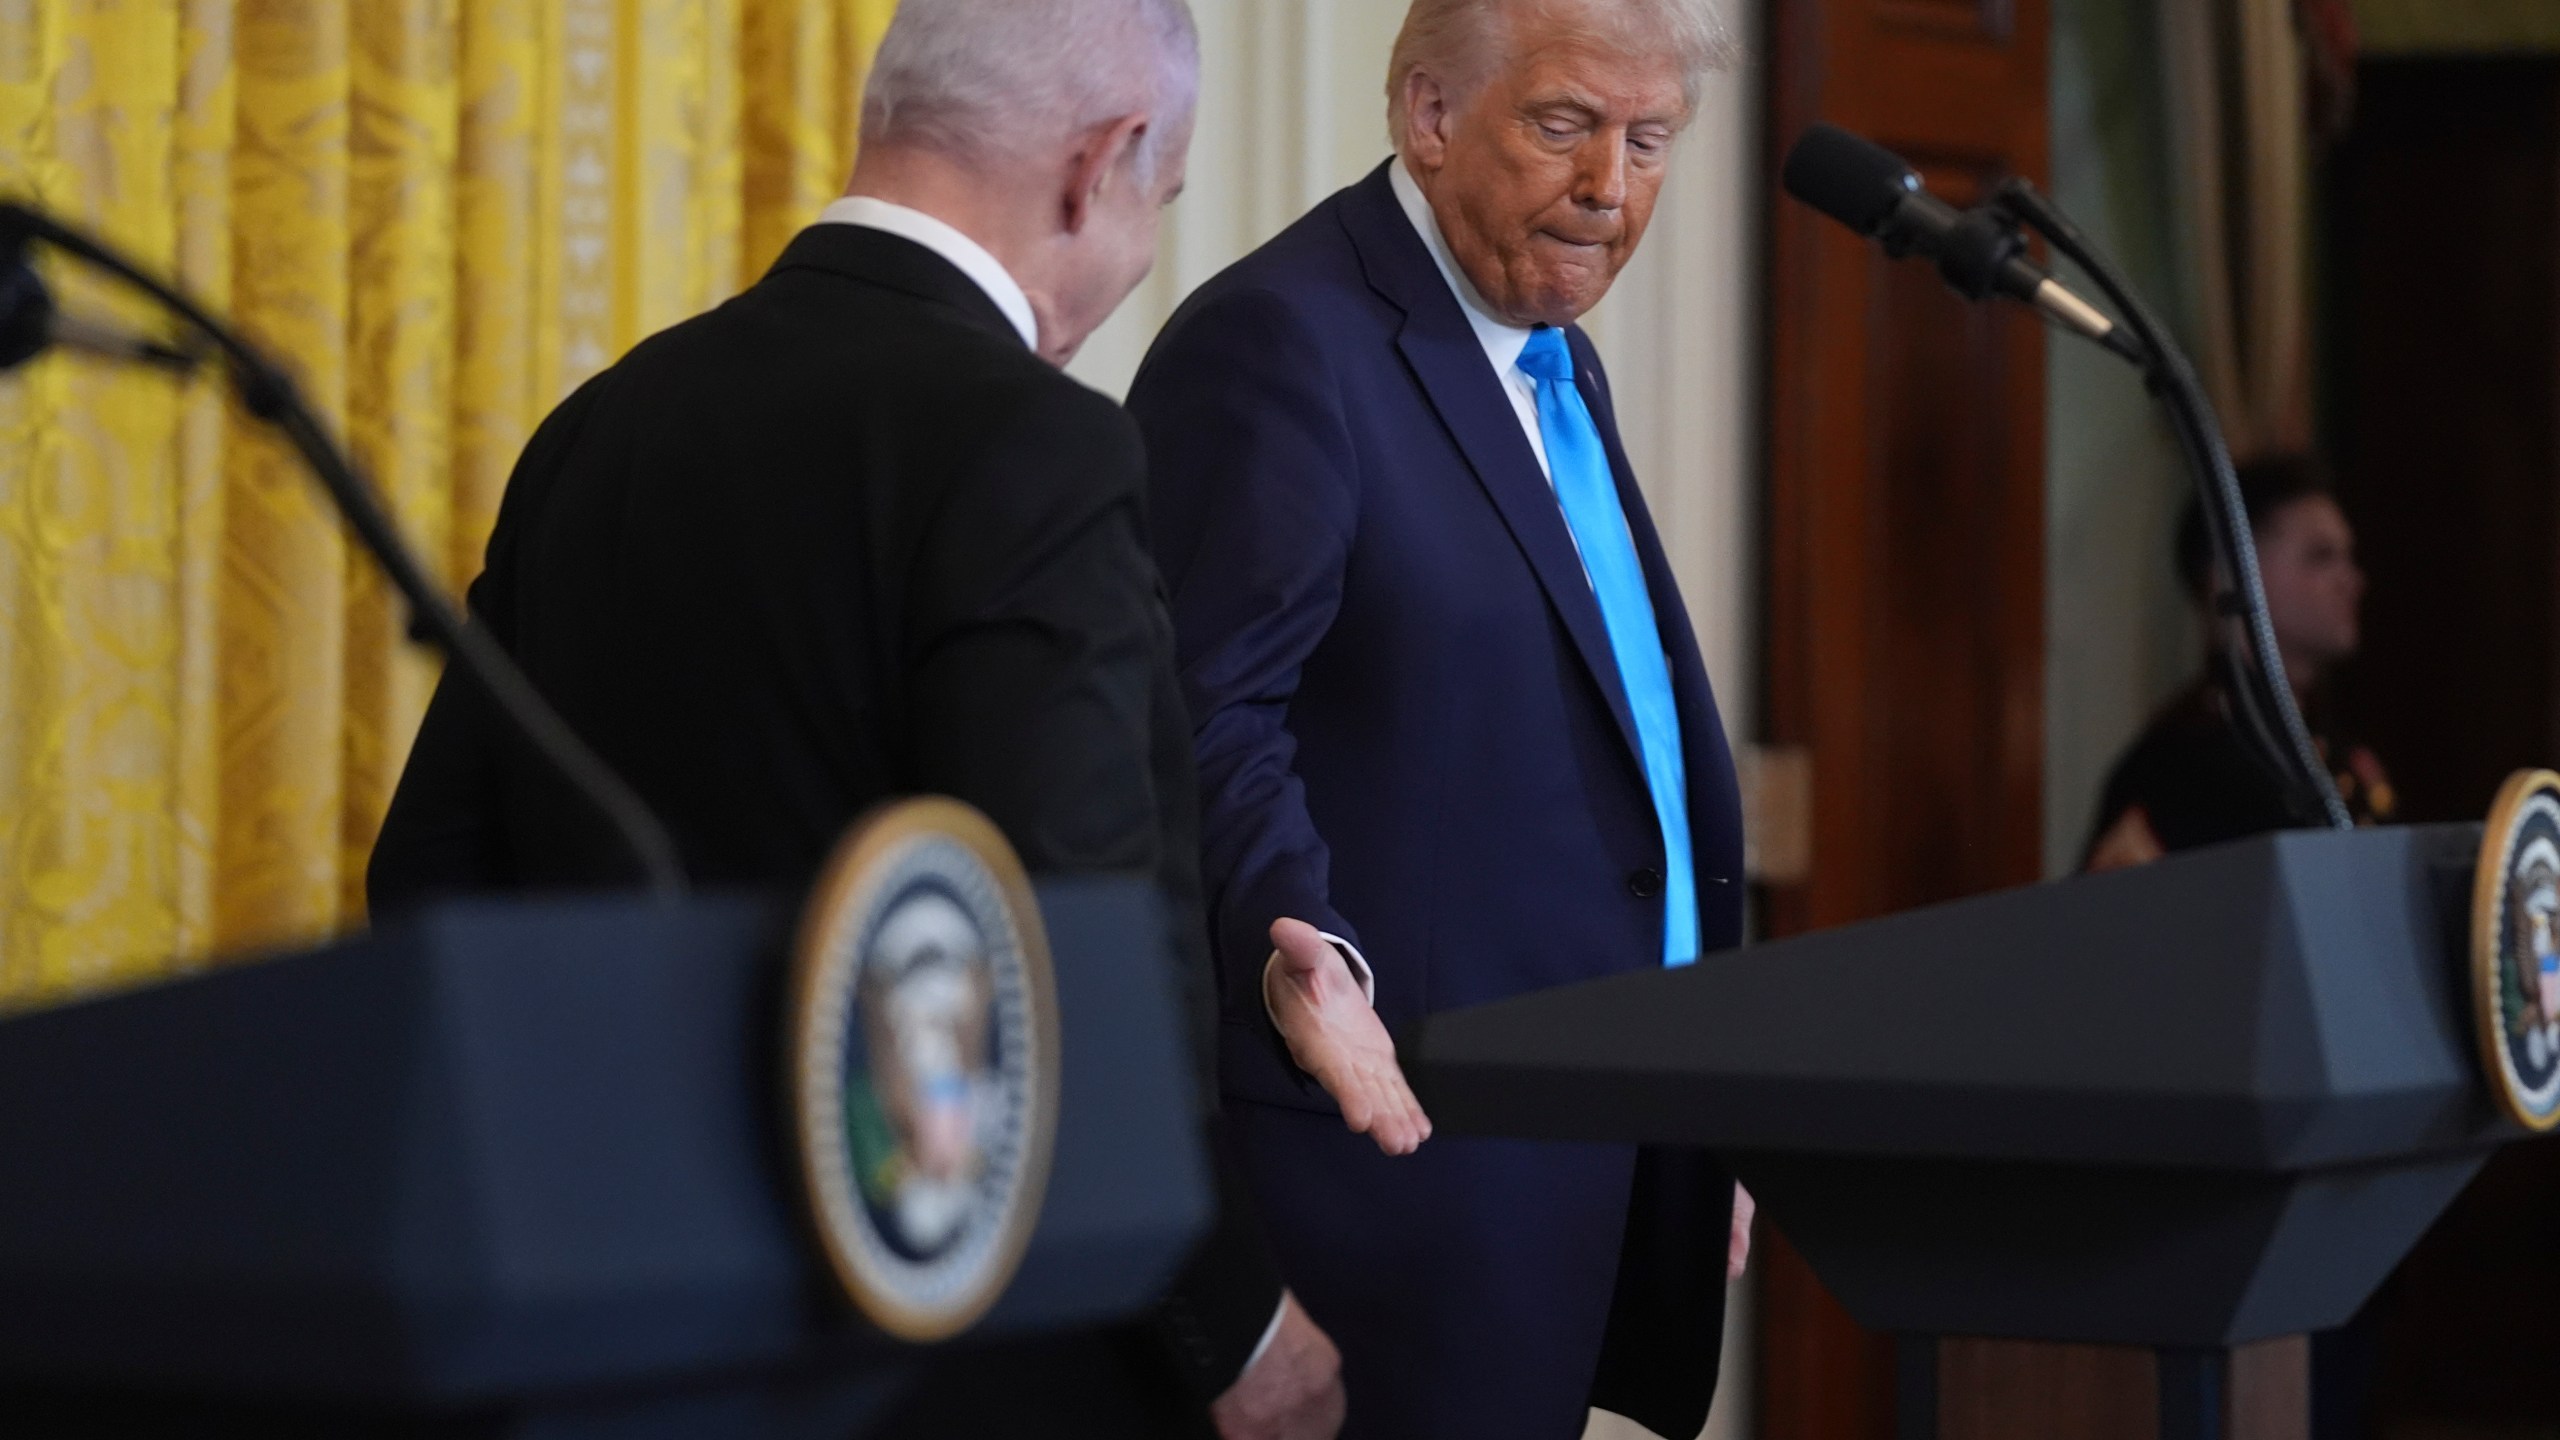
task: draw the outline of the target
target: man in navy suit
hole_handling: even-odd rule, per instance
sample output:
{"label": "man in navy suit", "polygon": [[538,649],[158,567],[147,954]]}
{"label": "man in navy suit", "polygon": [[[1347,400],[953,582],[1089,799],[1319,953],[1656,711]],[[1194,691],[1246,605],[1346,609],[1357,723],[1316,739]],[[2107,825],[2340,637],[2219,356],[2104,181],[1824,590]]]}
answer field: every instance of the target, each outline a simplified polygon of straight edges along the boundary
{"label": "man in navy suit", "polygon": [[1692,630],[1624,453],[1599,357],[1574,322],[1603,297],[1644,234],[1675,138],[1727,47],[1703,0],[1416,0],[1396,49],[1388,89],[1397,157],[1200,290],[1160,337],[1130,396],[1150,450],[1153,542],[1169,588],[1202,782],[1204,863],[1221,987],[1221,1086],[1287,1280],[1343,1351],[1352,1437],[1571,1440],[1596,1404],[1682,1438],[1701,1427],[1714,1384],[1724,1284],[1747,1246],[1748,1203],[1702,1154],[1632,1147],[1438,1138],[1398,1070],[1389,1032],[1429,1013],[1655,965],[1683,965],[1740,940],[1740,814],[1730,754]]}

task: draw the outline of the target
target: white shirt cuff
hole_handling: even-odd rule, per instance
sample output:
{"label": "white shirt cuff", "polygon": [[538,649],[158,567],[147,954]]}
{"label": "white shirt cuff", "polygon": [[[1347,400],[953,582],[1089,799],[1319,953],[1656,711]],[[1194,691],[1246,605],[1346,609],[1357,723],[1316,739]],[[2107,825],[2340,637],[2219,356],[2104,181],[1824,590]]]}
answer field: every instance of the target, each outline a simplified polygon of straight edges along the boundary
{"label": "white shirt cuff", "polygon": [[1250,1373],[1261,1360],[1276,1340],[1288,1307],[1288,1296],[1285,1292],[1262,1336],[1238,1374],[1238,1378]]}
{"label": "white shirt cuff", "polygon": [[[1321,938],[1334,946],[1360,984],[1368,1003],[1375,1007],[1375,983],[1373,971],[1357,947],[1343,938],[1326,932],[1319,932]],[[1277,1018],[1270,1008],[1267,983],[1270,968],[1280,960],[1280,952],[1275,949],[1266,962],[1264,993],[1267,1015],[1277,1028]]]}

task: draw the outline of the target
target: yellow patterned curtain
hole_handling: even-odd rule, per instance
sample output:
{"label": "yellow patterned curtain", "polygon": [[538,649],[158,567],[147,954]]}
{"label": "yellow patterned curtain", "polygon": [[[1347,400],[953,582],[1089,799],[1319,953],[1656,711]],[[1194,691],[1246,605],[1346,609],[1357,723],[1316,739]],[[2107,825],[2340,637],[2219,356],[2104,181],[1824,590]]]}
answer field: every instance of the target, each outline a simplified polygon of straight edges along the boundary
{"label": "yellow patterned curtain", "polygon": [[[637,339],[733,294],[839,189],[850,164],[858,81],[894,0],[0,0],[0,189],[56,207],[163,267],[282,352],[456,592],[473,575],[512,460],[549,406]],[[199,957],[302,943],[360,923],[362,866],[434,677],[399,639],[400,615],[299,471],[215,392],[49,357],[0,381],[0,1007],[25,1006],[164,974]],[[58,266],[54,282],[69,304],[140,314]]]}

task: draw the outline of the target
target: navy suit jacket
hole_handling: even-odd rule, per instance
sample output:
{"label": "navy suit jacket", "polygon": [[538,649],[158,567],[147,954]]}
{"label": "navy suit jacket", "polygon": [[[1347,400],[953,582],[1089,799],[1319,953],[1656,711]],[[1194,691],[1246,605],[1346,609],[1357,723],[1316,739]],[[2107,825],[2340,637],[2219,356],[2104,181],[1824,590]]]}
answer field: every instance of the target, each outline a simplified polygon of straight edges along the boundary
{"label": "navy suit jacket", "polygon": [[[1150,447],[1152,540],[1170,591],[1202,782],[1204,867],[1221,989],[1221,1085],[1239,1108],[1330,1112],[1329,1098],[1291,1062],[1264,1012],[1260,983],[1275,918],[1298,917],[1354,942],[1375,968],[1377,1010],[1392,1029],[1439,1011],[1661,964],[1664,848],[1603,618],[1556,497],[1478,340],[1380,168],[1194,294],[1156,343],[1129,399]],[[1614,1147],[1492,1147],[1444,1136],[1378,1174],[1312,1129],[1267,1115],[1257,1180],[1280,1229],[1284,1271],[1328,1327],[1360,1331],[1399,1286],[1444,1298],[1380,1331],[1378,1338],[1441,1324],[1443,1349],[1507,1343],[1501,1335],[1469,1338],[1449,1307],[1583,1317],[1538,1345],[1579,1401],[1581,1388],[1670,1434],[1696,1433],[1713,1359],[1684,1352],[1702,1310],[1720,1304],[1727,1184],[1691,1162]],[[1741,826],[1732,759],[1690,623],[1620,441],[1603,366],[1578,328],[1568,333],[1582,391],[1603,435],[1669,658],[1685,749],[1703,949],[1738,943],[1742,909]],[[1417,1352],[1364,1377],[1356,1332],[1346,1344],[1356,1434],[1380,1387],[1419,1388],[1445,1418],[1454,1385],[1486,1391],[1485,1376],[1439,1373]],[[1427,1187],[1443,1161],[1449,1188],[1413,1211],[1415,1226],[1446,1224],[1455,1205],[1487,1240],[1474,1258],[1437,1235],[1376,1236],[1401,1188]],[[1651,1225],[1676,1249],[1712,1245],[1677,1277],[1639,1243]],[[1662,1295],[1643,1321],[1614,1275],[1631,1265]],[[1689,1381],[1625,1358],[1658,1341]],[[1309,1176],[1351,1166],[1382,1199]],[[1504,1235],[1569,1256],[1546,1266],[1507,1250]],[[1491,1433],[1522,1433],[1520,1412],[1490,1409]],[[1378,1243],[1337,1255],[1345,1225]],[[1498,1266],[1510,1280],[1469,1279],[1468,1264]]]}

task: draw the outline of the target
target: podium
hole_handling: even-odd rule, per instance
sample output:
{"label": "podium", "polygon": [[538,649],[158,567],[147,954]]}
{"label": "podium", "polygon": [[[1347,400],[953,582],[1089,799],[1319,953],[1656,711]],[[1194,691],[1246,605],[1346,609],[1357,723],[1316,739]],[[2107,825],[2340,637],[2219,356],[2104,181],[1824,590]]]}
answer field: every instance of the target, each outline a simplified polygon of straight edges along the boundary
{"label": "podium", "polygon": [[1953,903],[1712,957],[1684,970],[1634,974],[1433,1017],[1404,1040],[1408,1065],[1436,1122],[1453,1130],[1527,1138],[1688,1143],[1717,1152],[1861,1325],[1910,1337],[1900,1404],[1906,1438],[1937,1434],[1935,1336],[2143,1347],[2156,1353],[2158,1435],[2299,1438],[2300,1415],[2235,1419],[2228,1357],[2240,1346],[2345,1324],[2496,1147],[2526,1133],[2494,1107],[2473,1039],[2465,951],[2479,826],[2273,834],[2122,871]]}
{"label": "podium", "polygon": [[[783,1119],[785,970],[793,906],[740,896],[662,903],[627,898],[455,904],[336,946],[0,1022],[0,1409],[9,1435],[483,1436],[523,1440],[852,1436],[897,1396],[918,1353],[860,1322],[815,1255]],[[1044,1204],[1021,1268],[970,1341],[1110,1323],[1145,1311],[1206,1227],[1212,1206],[1166,922],[1150,890],[1132,881],[1041,884],[1061,1025],[1058,1128]]]}

